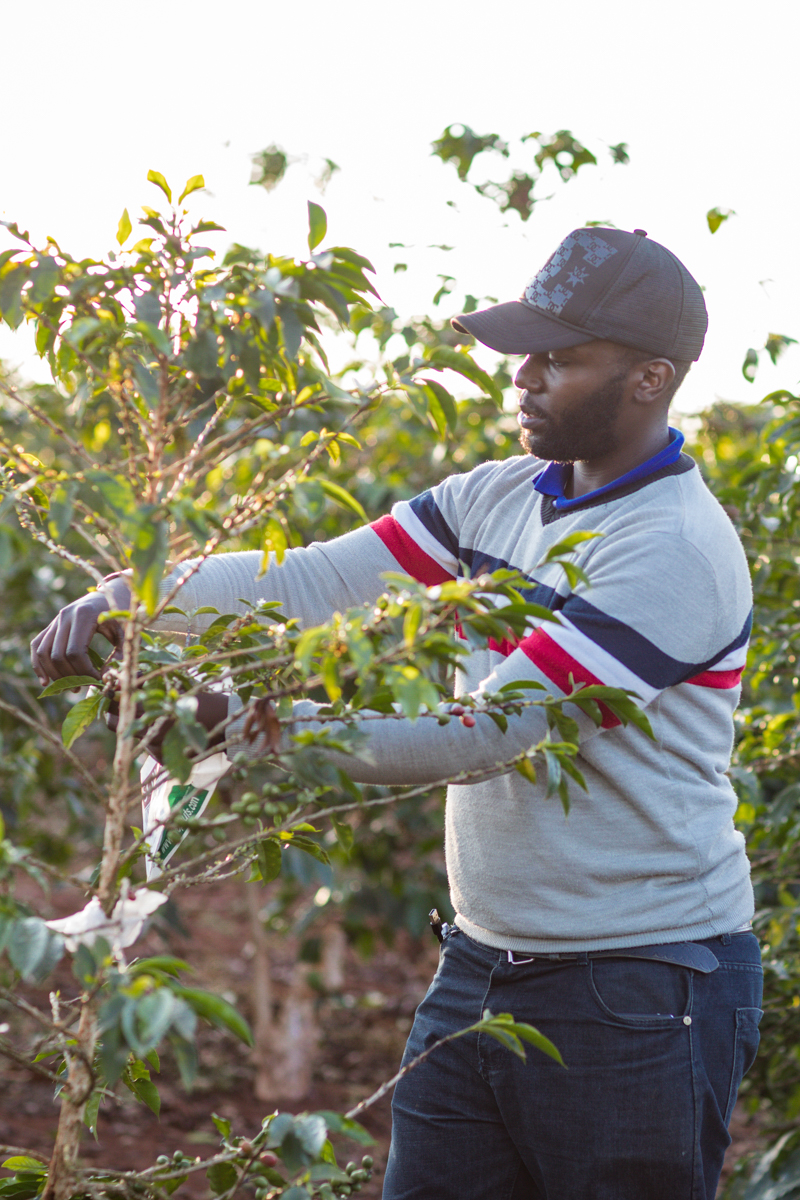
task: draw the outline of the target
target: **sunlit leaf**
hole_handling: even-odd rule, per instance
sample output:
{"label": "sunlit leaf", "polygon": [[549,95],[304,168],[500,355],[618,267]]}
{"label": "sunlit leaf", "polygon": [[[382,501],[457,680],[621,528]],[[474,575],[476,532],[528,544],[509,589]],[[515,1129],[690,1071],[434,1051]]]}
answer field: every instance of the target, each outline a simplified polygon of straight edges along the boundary
{"label": "sunlit leaf", "polygon": [[308,201],[308,214],[309,228],[308,241],[309,249],[312,253],[323,239],[327,231],[327,217],[323,208],[319,205],[311,201]]}
{"label": "sunlit leaf", "polygon": [[[61,735],[64,746],[69,749],[78,737],[100,716],[107,706],[108,701],[99,691],[97,694],[89,696],[78,701],[73,706],[62,724]],[[98,682],[93,680],[94,685]]]}
{"label": "sunlit leaf", "polygon": [[[181,204],[185,198],[193,192],[204,187],[205,183],[204,178],[202,174],[196,174],[188,179],[178,199],[178,204]],[[199,231],[196,228],[195,232]]]}
{"label": "sunlit leaf", "polygon": [[147,180],[153,183],[160,188],[168,200],[171,204],[171,190],[163,174],[152,169],[148,171]]}
{"label": "sunlit leaf", "polygon": [[127,208],[125,208],[119,221],[116,236],[116,240],[121,247],[132,232],[132,225]]}

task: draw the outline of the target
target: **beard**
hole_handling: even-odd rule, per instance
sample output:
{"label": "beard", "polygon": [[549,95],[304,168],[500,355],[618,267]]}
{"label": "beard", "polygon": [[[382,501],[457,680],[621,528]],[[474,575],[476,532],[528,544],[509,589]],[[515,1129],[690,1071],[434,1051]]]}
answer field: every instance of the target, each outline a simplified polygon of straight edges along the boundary
{"label": "beard", "polygon": [[[551,414],[545,417],[547,424],[537,431],[521,429],[520,442],[525,452],[541,459],[567,464],[601,458],[617,450],[619,443],[619,436],[616,430],[617,417],[623,402],[626,372],[620,372],[587,397],[578,411],[573,410],[566,418]],[[536,416],[543,416],[533,405],[529,405]]]}

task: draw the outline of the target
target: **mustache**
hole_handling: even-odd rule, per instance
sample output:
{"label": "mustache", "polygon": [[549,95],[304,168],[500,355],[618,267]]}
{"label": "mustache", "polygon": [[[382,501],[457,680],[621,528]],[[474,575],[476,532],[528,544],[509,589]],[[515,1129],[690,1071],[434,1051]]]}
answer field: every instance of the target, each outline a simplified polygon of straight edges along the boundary
{"label": "mustache", "polygon": [[520,403],[520,411],[526,416],[533,416],[542,420],[547,419],[547,414],[540,409],[537,405],[527,399]]}

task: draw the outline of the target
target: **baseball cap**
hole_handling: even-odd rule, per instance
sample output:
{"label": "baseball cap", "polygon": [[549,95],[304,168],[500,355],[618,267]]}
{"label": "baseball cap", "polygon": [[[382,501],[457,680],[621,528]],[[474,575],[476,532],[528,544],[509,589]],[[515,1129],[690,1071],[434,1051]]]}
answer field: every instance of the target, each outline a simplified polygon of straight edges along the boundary
{"label": "baseball cap", "polygon": [[693,276],[673,253],[648,237],[644,230],[626,231],[603,227],[584,227],[571,232],[525,288],[520,299],[452,318],[452,327],[503,353],[522,354],[561,349],[598,339],[608,340],[660,357],[687,362],[699,359],[707,326],[707,314],[702,291]]}

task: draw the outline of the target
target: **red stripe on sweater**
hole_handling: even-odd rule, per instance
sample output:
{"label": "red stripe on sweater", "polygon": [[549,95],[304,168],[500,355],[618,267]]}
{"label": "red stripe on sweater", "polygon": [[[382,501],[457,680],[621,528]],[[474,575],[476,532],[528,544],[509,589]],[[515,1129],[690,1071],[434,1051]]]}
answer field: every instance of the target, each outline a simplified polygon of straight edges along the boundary
{"label": "red stripe on sweater", "polygon": [[[602,681],[560,647],[543,629],[539,628],[520,643],[520,648],[531,660],[561,691],[568,693],[572,691],[569,677],[571,673],[575,684],[596,685],[604,686]],[[614,727],[622,723],[603,702],[598,702],[602,715],[601,726],[606,729]]]}
{"label": "red stripe on sweater", "polygon": [[498,642],[497,639],[489,638],[487,644],[488,649],[499,653],[506,657],[510,655],[513,651],[519,647],[520,643],[520,639],[504,639]]}
{"label": "red stripe on sweater", "polygon": [[706,671],[684,681],[686,683],[716,689],[728,689],[736,687],[740,684],[743,668],[724,671]]}
{"label": "red stripe on sweater", "polygon": [[392,516],[386,515],[370,525],[406,573],[427,586],[431,586],[451,580],[455,577],[444,569],[438,562],[422,550],[410,536]]}

